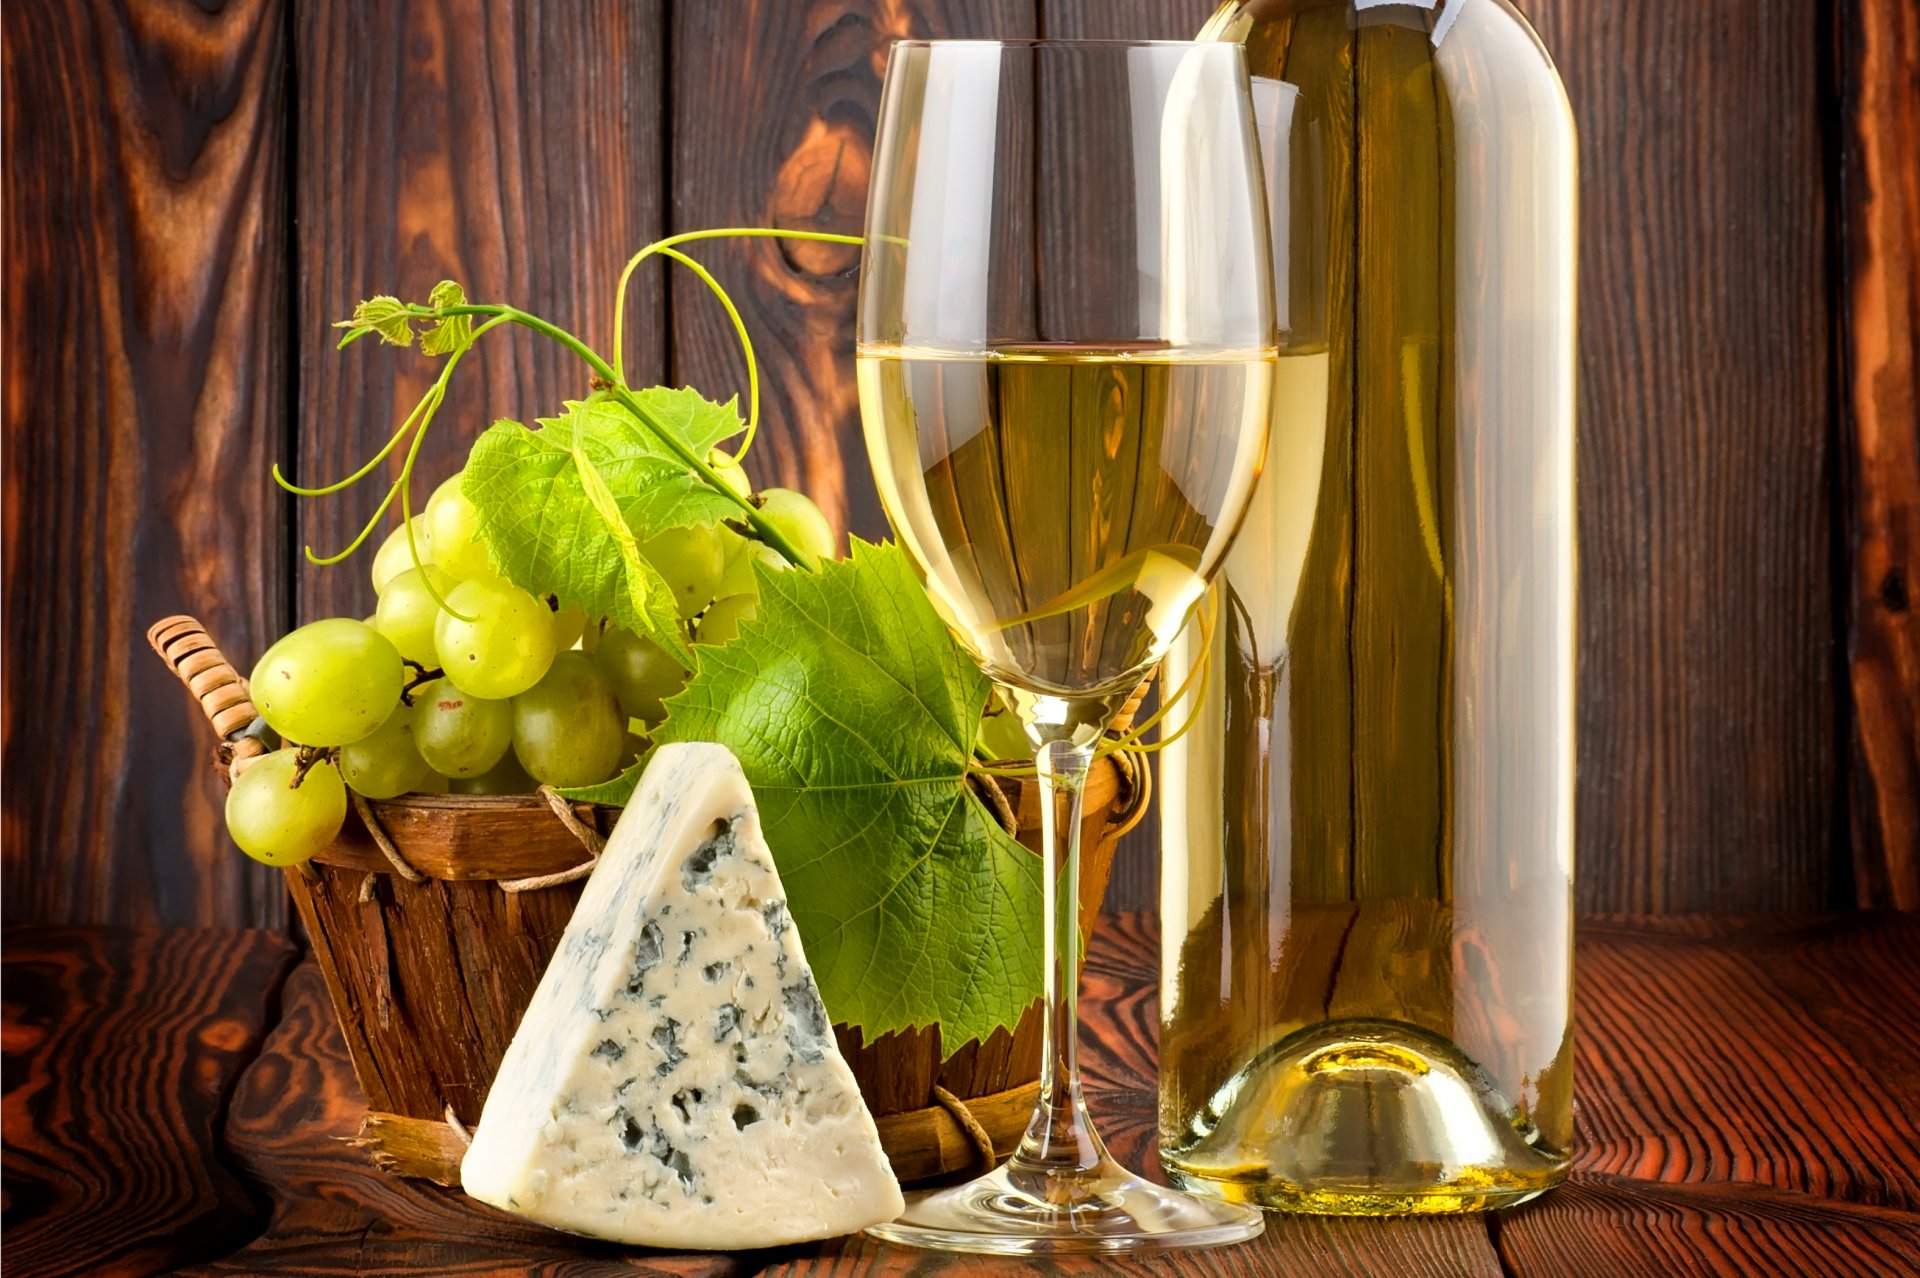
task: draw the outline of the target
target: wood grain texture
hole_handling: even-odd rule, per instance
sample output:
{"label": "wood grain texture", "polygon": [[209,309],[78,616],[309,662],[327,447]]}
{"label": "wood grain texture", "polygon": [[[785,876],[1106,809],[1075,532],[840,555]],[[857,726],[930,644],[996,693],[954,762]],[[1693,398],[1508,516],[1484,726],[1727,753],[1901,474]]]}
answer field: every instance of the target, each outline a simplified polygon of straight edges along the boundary
{"label": "wood grain texture", "polygon": [[1839,471],[1849,573],[1840,586],[1846,606],[1852,702],[1851,820],[1856,888],[1861,905],[1920,909],[1920,612],[1913,597],[1920,592],[1920,84],[1920,7],[1905,0],[1849,0],[1837,6],[1837,74],[1841,89],[1840,188],[1847,196],[1840,234],[1841,420]]}
{"label": "wood grain texture", "polygon": [[509,895],[492,882],[428,880],[416,885],[390,875],[377,876],[371,899],[362,900],[363,872],[327,865],[314,882],[289,872],[286,880],[310,937],[364,1095],[374,1110],[437,1121],[449,1106],[461,1123],[476,1124],[491,1080],[579,898],[579,884]]}
{"label": "wood grain texture", "polygon": [[[1149,812],[1147,820],[1118,839],[1105,908],[1111,912],[1158,909],[1160,899],[1160,836],[1157,812]],[[1158,755],[1145,756],[1157,784]]]}
{"label": "wood grain texture", "polygon": [[596,1278],[600,1275],[718,1276],[752,1272],[742,1262],[725,1257],[666,1256],[583,1242],[517,1220],[439,1186],[387,1176],[350,1144],[365,1111],[320,975],[309,962],[290,974],[282,998],[282,1018],[235,1090],[226,1125],[226,1144],[243,1173],[264,1189],[271,1202],[271,1219],[261,1236],[214,1263],[181,1271],[190,1274],[402,1275],[540,1275],[544,1278]]}
{"label": "wood grain texture", "polygon": [[[310,0],[298,6],[295,28],[298,333],[301,483],[332,482],[372,456],[438,373],[438,365],[415,352],[364,344],[336,353],[329,322],[346,317],[360,298],[384,292],[419,300],[441,278],[458,279],[475,301],[508,301],[542,315],[609,355],[614,287],[626,257],[662,232],[663,7],[658,0],[580,5],[558,0],[436,0],[396,5]],[[588,390],[586,371],[551,342],[505,328],[489,336],[463,364],[420,458],[411,499],[414,511],[463,458],[473,438],[496,418],[548,415]],[[371,610],[370,556],[381,535],[399,524],[397,500],[365,552],[332,569],[301,568],[299,617],[362,616]],[[299,503],[292,515],[298,541],[328,555],[347,544],[380,503],[377,477],[341,496]],[[640,385],[663,373],[662,293],[649,275],[629,293],[627,372]],[[400,471],[397,455],[384,473],[389,483]]]}
{"label": "wood grain texture", "polygon": [[278,0],[209,4],[9,3],[0,26],[5,71],[4,536],[4,913],[7,920],[285,925],[277,877],[235,854],[219,825],[219,789],[204,763],[211,744],[171,677],[147,652],[140,631],[157,617],[185,610],[207,619],[228,642],[252,651],[284,623],[283,538],[266,473],[287,432],[288,372],[280,330],[286,305],[285,10]]}
{"label": "wood grain texture", "polygon": [[1828,469],[1830,394],[1818,0],[1701,0],[1683,5],[1520,0],[1561,67],[1581,134],[1580,482],[1579,901],[1583,909],[1663,911],[1820,907],[1829,903],[1840,814]]}
{"label": "wood grain texture", "polygon": [[1754,1275],[1820,1275],[1824,1278],[1895,1278],[1920,1272],[1920,1216],[1883,1211],[1740,1184],[1675,1185],[1577,1173],[1574,1181],[1546,1198],[1491,1221],[1505,1272],[1516,1275],[1552,1275],[1556,1278],[1633,1278],[1683,1274],[1749,1278]]}
{"label": "wood grain texture", "polygon": [[[591,858],[578,837],[558,820],[544,798],[537,795],[476,796],[412,794],[369,805],[375,819],[407,862],[421,873],[435,879],[462,882],[535,877],[573,869]],[[322,866],[389,874],[392,867],[357,814],[350,816],[336,841],[315,858]],[[577,802],[572,809],[584,825],[605,836],[619,816],[619,809]]]}
{"label": "wood grain texture", "polygon": [[[768,227],[860,234],[863,227],[871,145],[888,43],[898,38],[1031,36],[1035,32],[1032,0],[753,0],[726,5],[682,4],[672,10],[673,228]],[[847,247],[761,240],[696,245],[692,251],[730,291],[750,329],[761,366],[763,436],[746,465],[757,486],[794,485],[814,496],[836,528],[875,540],[887,531],[865,459],[852,366],[857,250]],[[743,389],[745,376],[728,320],[699,281],[680,271],[671,282],[672,378],[720,398]]]}
{"label": "wood grain texture", "polygon": [[460,1187],[460,1165],[469,1141],[447,1123],[396,1115],[369,1109],[352,1141],[381,1171],[393,1175],[429,1180],[436,1184],[456,1188]]}
{"label": "wood grain texture", "polygon": [[1040,35],[1050,39],[1192,39],[1219,5],[1219,0],[1039,0]]}
{"label": "wood grain texture", "polygon": [[1912,1102],[1920,1093],[1920,1021],[1889,1002],[1920,985],[1920,917],[1884,913],[1808,922],[1775,918],[1586,921],[1576,941],[1576,1166],[1582,1171],[1674,1183],[1736,1182],[1920,1214],[1920,1121]]}
{"label": "wood grain texture", "polygon": [[256,1231],[260,1218],[247,1189],[224,1164],[217,1142],[222,1113],[235,1078],[262,1044],[275,991],[294,956],[291,944],[273,933],[35,927],[9,929],[4,967],[4,1149],[6,1264],[10,1274],[150,1275],[230,1249]]}
{"label": "wood grain texture", "polygon": [[1501,1278],[1502,1270],[1482,1220],[1466,1218],[1411,1221],[1318,1219],[1269,1215],[1266,1231],[1255,1241],[1214,1250],[1123,1256],[1071,1256],[1042,1259],[993,1258],[930,1252],[888,1245],[865,1237],[841,1240],[769,1264],[762,1272],[768,1278],[929,1278],[936,1275],[972,1278],[1003,1278],[1014,1275],[1123,1275],[1132,1278],[1270,1278],[1296,1274],[1325,1278]]}
{"label": "wood grain texture", "polygon": [[[154,1061],[186,1089],[205,1118],[254,1043],[287,947],[260,934],[51,931],[9,937],[5,1041],[8,1273],[144,1272],[199,1256],[195,1274],[773,1274],[782,1275],[958,1274],[1385,1275],[1391,1278],[1666,1278],[1671,1275],[1920,1274],[1920,1212],[1913,1207],[1920,1143],[1910,1105],[1920,1080],[1920,917],[1891,915],[1589,920],[1579,932],[1580,1142],[1573,1182],[1536,1203],[1495,1216],[1396,1221],[1271,1217],[1265,1237],[1243,1247],[1173,1256],[1038,1263],[943,1256],[853,1240],[739,1256],[675,1256],[597,1246],[526,1225],[438,1188],[381,1174],[350,1141],[366,1113],[318,970],[309,962],[292,971],[278,1000],[280,1019],[231,1089],[220,1149],[272,1213],[263,1233],[207,1222],[206,1200],[160,1169],[181,1151],[209,1150],[204,1135],[130,1140],[127,1115],[151,1112]],[[1156,922],[1137,913],[1113,918],[1090,946],[1084,1011],[1089,1098],[1118,1155],[1153,1176]],[[171,1252],[126,1251],[145,1262],[100,1266],[91,1231],[49,1225],[62,1199],[40,1187],[66,1175],[113,1211],[116,1242],[145,1230]],[[114,1165],[139,1169],[173,1197],[116,1197],[83,1171],[92,1148],[115,1150]],[[202,1154],[186,1166],[218,1181]]]}

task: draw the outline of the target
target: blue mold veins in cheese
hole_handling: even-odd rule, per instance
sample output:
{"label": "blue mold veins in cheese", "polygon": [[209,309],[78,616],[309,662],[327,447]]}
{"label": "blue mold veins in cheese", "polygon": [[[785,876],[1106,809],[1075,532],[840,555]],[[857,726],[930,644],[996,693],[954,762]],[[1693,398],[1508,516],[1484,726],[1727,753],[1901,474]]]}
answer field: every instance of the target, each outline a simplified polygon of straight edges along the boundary
{"label": "blue mold veins in cheese", "polygon": [[464,1187],[475,1198],[556,1228],[621,1242],[668,1248],[751,1248],[835,1236],[890,1219],[902,1211],[902,1197],[849,1068],[839,1054],[739,764],[722,745],[668,744],[657,752],[614,830],[499,1070],[461,1168]]}

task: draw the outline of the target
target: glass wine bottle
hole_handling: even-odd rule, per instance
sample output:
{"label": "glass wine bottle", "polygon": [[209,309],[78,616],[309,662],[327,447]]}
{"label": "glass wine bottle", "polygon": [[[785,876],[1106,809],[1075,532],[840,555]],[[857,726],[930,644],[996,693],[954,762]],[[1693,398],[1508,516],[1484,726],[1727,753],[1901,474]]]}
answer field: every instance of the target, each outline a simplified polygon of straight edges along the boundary
{"label": "glass wine bottle", "polygon": [[1267,470],[1216,590],[1212,632],[1193,625],[1168,659],[1179,672],[1210,646],[1211,675],[1170,719],[1194,721],[1163,758],[1162,1142],[1163,1165],[1182,1188],[1268,1206],[1331,1213],[1456,1212],[1521,1202],[1564,1178],[1571,1133],[1571,889],[1573,872],[1575,571],[1574,436],[1575,137],[1565,93],[1541,42],[1507,0],[1230,0],[1202,36],[1245,43],[1267,157],[1281,341]]}

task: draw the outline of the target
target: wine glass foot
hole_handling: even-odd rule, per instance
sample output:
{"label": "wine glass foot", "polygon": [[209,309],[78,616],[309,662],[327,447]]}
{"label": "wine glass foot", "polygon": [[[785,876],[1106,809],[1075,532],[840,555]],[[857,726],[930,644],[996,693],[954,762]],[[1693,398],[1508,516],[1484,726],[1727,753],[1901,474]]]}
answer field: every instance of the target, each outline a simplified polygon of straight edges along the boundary
{"label": "wine glass foot", "polygon": [[1006,1165],[972,1182],[910,1198],[904,1213],[894,1221],[868,1228],[868,1234],[887,1242],[937,1250],[992,1254],[1033,1255],[1191,1249],[1236,1243],[1257,1237],[1265,1226],[1262,1212],[1244,1205],[1194,1196],[1137,1178],[1119,1167],[1073,1183],[1072,1202],[1050,1202],[1017,1187]]}

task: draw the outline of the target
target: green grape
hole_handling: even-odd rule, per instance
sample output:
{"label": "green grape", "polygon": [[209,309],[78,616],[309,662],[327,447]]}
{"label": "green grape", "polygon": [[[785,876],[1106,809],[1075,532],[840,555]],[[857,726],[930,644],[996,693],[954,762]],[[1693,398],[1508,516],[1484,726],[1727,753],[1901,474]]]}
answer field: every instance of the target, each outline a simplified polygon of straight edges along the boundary
{"label": "green grape", "polygon": [[626,718],[609,683],[586,653],[564,652],[557,656],[545,677],[532,688],[513,698],[513,750],[523,767],[539,782],[560,787],[597,784],[615,774],[626,736]]}
{"label": "green grape", "polygon": [[421,756],[434,771],[450,778],[475,777],[492,769],[507,752],[512,740],[513,716],[510,702],[469,696],[445,679],[433,681],[416,690],[411,713],[414,743]]}
{"label": "green grape", "polygon": [[709,465],[724,485],[743,498],[751,494],[751,483],[742,466],[725,450],[715,447],[709,451],[707,459]]}
{"label": "green grape", "polygon": [[639,544],[639,551],[660,573],[673,593],[680,616],[685,620],[695,616],[711,601],[723,567],[723,550],[717,529],[710,526],[685,526],[663,530]]}
{"label": "green grape", "polygon": [[250,680],[251,699],[271,728],[290,741],[317,747],[342,746],[366,736],[380,725],[399,698],[404,676],[399,652],[387,638],[357,619],[332,618],[295,629],[268,649],[254,668]]}
{"label": "green grape", "polygon": [[746,595],[733,595],[714,600],[698,622],[697,637],[699,643],[716,645],[728,643],[737,636],[740,623],[754,616],[758,605],[758,597]]}
{"label": "green grape", "polygon": [[623,709],[630,717],[652,723],[665,718],[664,700],[680,690],[686,681],[688,673],[673,656],[650,639],[620,627],[608,627],[592,657],[613,689]]}
{"label": "green grape", "polygon": [[415,747],[412,722],[413,711],[408,707],[399,704],[374,733],[341,749],[338,768],[351,789],[370,799],[383,800],[426,788],[436,775]]}
{"label": "green grape", "polygon": [[456,474],[438,487],[429,499],[425,512],[433,542],[434,563],[456,579],[466,580],[493,574],[493,568],[486,544],[480,534],[477,507],[459,490],[463,474]]}
{"label": "green grape", "polygon": [[753,567],[757,562],[773,571],[787,571],[790,566],[780,553],[763,543],[740,536],[727,530],[722,530],[723,542],[726,548],[723,570],[717,586],[717,599],[737,594],[758,597],[759,583]]}
{"label": "green grape", "polygon": [[[405,526],[391,532],[376,552],[372,565],[371,575],[376,594],[382,593],[390,581],[401,572],[414,566],[412,552],[409,547]],[[408,522],[412,526],[420,560],[424,564],[432,563],[432,538],[428,527],[426,515],[422,513],[413,516]]]}
{"label": "green grape", "polygon": [[235,778],[224,808],[228,833],[248,856],[269,865],[286,866],[307,861],[330,844],[340,832],[348,804],[340,774],[330,761],[316,761],[298,782],[299,751],[287,747],[261,757]]}
{"label": "green grape", "polygon": [[441,599],[447,597],[459,583],[436,565],[429,564],[421,568],[409,568],[392,579],[380,597],[373,625],[393,643],[403,659],[430,668],[438,664],[435,642],[435,627],[441,608],[432,590],[437,590]]}
{"label": "green grape", "polygon": [[[751,543],[748,539],[724,526],[716,526],[716,535],[722,547],[722,572],[716,583],[716,598],[731,594],[745,592],[727,589],[730,582],[738,580],[739,574],[735,567],[747,553],[746,549]],[[751,578],[750,569],[745,575]]]}
{"label": "green grape", "polygon": [[435,647],[439,666],[458,689],[477,697],[504,700],[533,686],[546,673],[555,653],[552,613],[547,604],[511,583],[493,576],[459,582],[447,597],[448,611],[441,611],[435,622]]}
{"label": "green grape", "polygon": [[837,552],[837,539],[830,524],[816,504],[803,494],[795,490],[775,487],[762,490],[760,514],[802,552],[817,559],[833,559]]}
{"label": "green grape", "polygon": [[575,605],[555,611],[551,619],[554,630],[554,642],[557,651],[564,651],[572,648],[583,640],[587,624],[585,610]]}
{"label": "green grape", "polygon": [[537,783],[527,773],[509,748],[494,767],[476,776],[450,779],[447,783],[452,793],[467,795],[525,795],[536,791]]}

